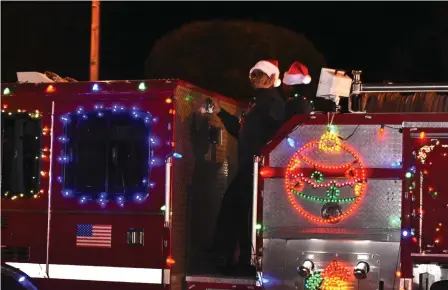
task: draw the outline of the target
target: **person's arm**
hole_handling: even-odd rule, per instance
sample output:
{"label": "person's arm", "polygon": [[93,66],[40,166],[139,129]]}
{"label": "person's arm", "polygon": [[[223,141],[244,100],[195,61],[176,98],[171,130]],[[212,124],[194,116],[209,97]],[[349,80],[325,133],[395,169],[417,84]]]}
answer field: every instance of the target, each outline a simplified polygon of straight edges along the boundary
{"label": "person's arm", "polygon": [[238,133],[240,129],[240,123],[238,118],[225,110],[221,108],[217,115],[219,117],[223,123],[225,128],[229,134],[236,138],[238,138]]}

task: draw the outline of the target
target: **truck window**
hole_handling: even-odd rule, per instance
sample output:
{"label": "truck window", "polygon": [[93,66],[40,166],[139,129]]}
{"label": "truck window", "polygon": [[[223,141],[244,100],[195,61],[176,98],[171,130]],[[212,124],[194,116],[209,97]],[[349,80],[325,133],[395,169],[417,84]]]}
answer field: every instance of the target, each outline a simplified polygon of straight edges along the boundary
{"label": "truck window", "polygon": [[68,161],[63,163],[63,192],[67,192],[84,201],[91,200],[114,200],[119,197],[128,200],[134,198],[138,195],[138,199],[144,198],[148,191],[149,182],[150,152],[149,138],[151,130],[149,122],[145,122],[145,118],[139,117],[129,112],[116,112],[104,110],[100,112],[88,112],[84,114],[70,116],[70,122],[64,125],[68,143],[66,141],[63,158]]}
{"label": "truck window", "polygon": [[28,198],[33,196],[39,192],[41,144],[42,124],[41,120],[37,114],[2,112],[1,119],[1,161],[2,165],[1,178],[1,186],[2,198],[9,198],[14,199],[22,197]]}

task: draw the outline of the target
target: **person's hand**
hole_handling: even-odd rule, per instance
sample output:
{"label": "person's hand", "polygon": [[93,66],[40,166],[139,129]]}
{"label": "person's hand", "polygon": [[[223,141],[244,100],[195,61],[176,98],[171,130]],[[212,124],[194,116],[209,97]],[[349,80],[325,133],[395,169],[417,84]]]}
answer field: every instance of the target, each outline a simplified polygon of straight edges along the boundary
{"label": "person's hand", "polygon": [[252,85],[255,89],[262,88],[273,88],[276,78],[275,73],[270,76],[259,70],[255,70],[251,73],[250,77],[250,81]]}
{"label": "person's hand", "polygon": [[[213,98],[212,100],[213,104],[212,105],[213,113],[219,113],[221,111],[220,100],[216,98]],[[204,103],[200,108],[201,113],[206,114],[204,113],[208,113],[207,110],[207,104],[205,101]]]}

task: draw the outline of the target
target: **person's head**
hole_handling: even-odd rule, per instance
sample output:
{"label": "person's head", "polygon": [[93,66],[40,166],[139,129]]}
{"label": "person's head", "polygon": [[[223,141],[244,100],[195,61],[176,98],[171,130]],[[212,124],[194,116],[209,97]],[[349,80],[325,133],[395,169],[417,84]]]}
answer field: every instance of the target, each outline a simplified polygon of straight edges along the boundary
{"label": "person's head", "polygon": [[250,70],[249,74],[249,78],[251,85],[255,88],[271,88],[280,86],[281,82],[280,77],[280,72],[278,68],[278,61],[274,60],[263,60],[256,63],[254,67]]}

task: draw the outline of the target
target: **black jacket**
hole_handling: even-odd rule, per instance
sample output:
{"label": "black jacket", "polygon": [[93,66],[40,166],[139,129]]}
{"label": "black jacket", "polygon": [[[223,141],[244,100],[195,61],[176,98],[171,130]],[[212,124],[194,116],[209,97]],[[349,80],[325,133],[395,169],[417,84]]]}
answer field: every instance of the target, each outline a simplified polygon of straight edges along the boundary
{"label": "black jacket", "polygon": [[308,114],[312,112],[313,108],[309,101],[308,102],[307,98],[299,95],[294,95],[290,97],[289,97],[287,101],[286,100],[285,111],[285,119],[286,121],[290,119],[292,117],[297,114]]}
{"label": "black jacket", "polygon": [[236,117],[223,109],[217,115],[222,121],[227,131],[233,136],[238,139],[238,157],[240,166],[253,160],[253,156],[259,154],[262,148],[272,137],[282,125],[284,121],[284,102],[276,88],[270,89],[255,89],[255,96],[253,101],[242,115],[241,118]]}

